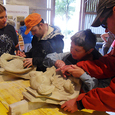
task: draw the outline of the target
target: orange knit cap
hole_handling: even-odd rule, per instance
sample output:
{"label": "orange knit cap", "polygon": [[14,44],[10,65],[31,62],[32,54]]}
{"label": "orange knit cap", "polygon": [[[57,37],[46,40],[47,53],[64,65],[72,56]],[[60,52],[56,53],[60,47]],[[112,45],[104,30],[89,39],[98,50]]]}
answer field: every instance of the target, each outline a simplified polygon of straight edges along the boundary
{"label": "orange knit cap", "polygon": [[25,32],[26,35],[29,33],[32,27],[37,25],[38,24],[39,24],[42,19],[40,14],[36,13],[31,13],[33,14],[28,15],[25,19],[24,21],[27,28]]}

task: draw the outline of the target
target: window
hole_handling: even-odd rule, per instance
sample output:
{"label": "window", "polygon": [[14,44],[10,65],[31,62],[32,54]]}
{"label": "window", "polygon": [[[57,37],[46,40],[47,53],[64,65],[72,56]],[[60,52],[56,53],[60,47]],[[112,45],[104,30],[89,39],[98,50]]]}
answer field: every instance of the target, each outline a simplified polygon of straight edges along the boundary
{"label": "window", "polygon": [[80,23],[79,30],[85,29],[89,29],[88,28],[92,30],[92,32],[96,33],[97,34],[101,34],[105,32],[105,28],[104,30],[101,26],[99,27],[92,27],[91,25],[94,20],[96,16],[96,7],[99,1],[100,0],[81,0],[81,10]]}

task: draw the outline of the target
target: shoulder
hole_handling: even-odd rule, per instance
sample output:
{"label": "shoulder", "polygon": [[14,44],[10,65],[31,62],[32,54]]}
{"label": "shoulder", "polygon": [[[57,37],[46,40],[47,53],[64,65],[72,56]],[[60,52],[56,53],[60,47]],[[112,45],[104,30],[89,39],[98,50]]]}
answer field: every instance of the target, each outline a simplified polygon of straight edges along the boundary
{"label": "shoulder", "polygon": [[5,30],[6,31],[11,31],[9,32],[13,31],[11,32],[16,32],[15,28],[11,25],[6,25]]}
{"label": "shoulder", "polygon": [[61,29],[57,26],[52,26],[48,25],[53,28],[56,33],[59,32],[57,33],[61,33]]}
{"label": "shoulder", "polygon": [[13,29],[15,28],[11,25],[6,25],[6,28],[10,28]]}

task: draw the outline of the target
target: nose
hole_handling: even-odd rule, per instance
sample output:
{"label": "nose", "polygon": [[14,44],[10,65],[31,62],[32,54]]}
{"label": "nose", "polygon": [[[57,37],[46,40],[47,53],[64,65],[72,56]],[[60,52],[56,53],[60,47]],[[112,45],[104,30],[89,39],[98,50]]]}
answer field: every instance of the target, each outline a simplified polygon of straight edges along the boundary
{"label": "nose", "polygon": [[5,23],[7,21],[7,17],[4,17],[3,20]]}
{"label": "nose", "polygon": [[70,49],[71,54],[73,55],[75,51],[72,49]]}

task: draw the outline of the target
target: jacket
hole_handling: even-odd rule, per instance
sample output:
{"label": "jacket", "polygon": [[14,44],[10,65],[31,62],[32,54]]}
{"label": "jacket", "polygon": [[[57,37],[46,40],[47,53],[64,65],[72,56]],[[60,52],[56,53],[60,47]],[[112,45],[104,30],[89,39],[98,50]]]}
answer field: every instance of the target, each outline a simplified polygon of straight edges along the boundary
{"label": "jacket", "polygon": [[87,93],[83,93],[79,95],[77,99],[78,107],[79,109],[83,109],[83,108],[95,110],[100,111],[111,111],[115,112],[115,79],[114,77],[111,81],[110,85],[108,87],[104,88],[99,88],[93,89]]}
{"label": "jacket", "polygon": [[[107,54],[100,59],[98,60],[106,65],[106,67],[105,65],[102,69],[100,66],[100,68],[95,68],[96,72],[99,69],[101,70],[100,74],[98,73],[100,76],[101,78],[101,73],[103,77],[108,77],[109,78],[111,77],[112,79],[109,86],[105,88],[96,88],[86,93],[83,93],[78,96],[77,101],[78,109],[83,109],[83,108],[96,110],[99,111],[111,111],[115,112],[115,105],[114,107],[115,103],[115,77],[114,79],[115,75],[115,48],[113,48],[111,52],[108,54]],[[108,71],[107,72],[107,67],[110,70]],[[103,72],[104,73],[106,72],[105,76],[104,76]],[[97,67],[96,65],[95,67]],[[113,69],[110,69],[111,68]]]}
{"label": "jacket", "polygon": [[25,35],[26,27],[27,26],[21,26],[19,30],[19,34],[21,34],[23,38],[24,42],[24,44],[31,43],[33,35],[32,35],[30,31],[27,35]]}
{"label": "jacket", "polygon": [[86,71],[88,72],[88,74],[94,77],[99,79],[110,78],[114,76],[115,74],[115,49],[114,47],[110,53],[103,56],[97,60],[91,61],[90,60],[78,62],[77,65],[78,66],[82,68]]}
{"label": "jacket", "polygon": [[32,61],[33,65],[37,66],[37,71],[45,71],[46,69],[46,68],[43,64],[43,60],[47,54],[55,52],[60,53],[64,52],[63,51],[64,46],[63,37],[64,37],[61,33],[59,29],[57,27],[53,27],[49,26],[49,30],[51,28],[53,28],[53,32],[52,30],[48,35],[43,38],[41,39],[43,40],[38,40],[40,39],[35,36],[33,36],[32,43],[32,47],[28,53],[26,53],[26,57],[29,58],[33,58],[33,63]]}

